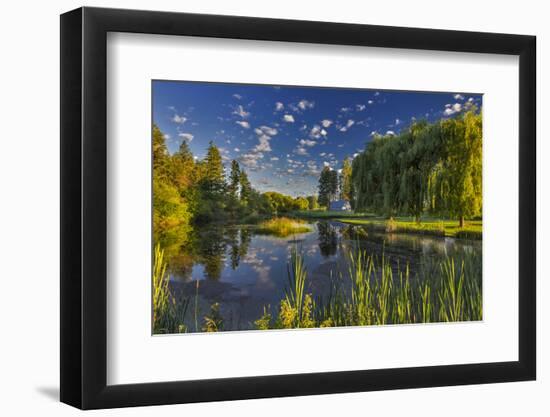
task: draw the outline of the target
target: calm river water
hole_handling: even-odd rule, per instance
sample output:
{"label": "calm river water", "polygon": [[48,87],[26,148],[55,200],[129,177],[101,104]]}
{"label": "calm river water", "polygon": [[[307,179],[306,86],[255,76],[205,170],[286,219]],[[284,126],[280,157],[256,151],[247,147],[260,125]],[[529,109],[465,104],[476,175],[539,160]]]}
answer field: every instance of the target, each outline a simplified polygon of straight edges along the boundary
{"label": "calm river water", "polygon": [[[474,241],[416,235],[367,233],[362,226],[351,226],[338,222],[323,220],[312,223],[312,232],[285,238],[255,234],[253,226],[209,227],[196,231],[192,244],[169,257],[170,284],[177,298],[186,297],[190,300],[186,323],[191,332],[200,331],[204,315],[208,313],[211,304],[219,302],[224,320],[224,330],[245,330],[254,328],[254,321],[260,317],[267,306],[275,316],[280,301],[283,297],[288,280],[287,269],[292,247],[304,254],[308,275],[305,289],[315,297],[326,296],[330,290],[331,278],[347,270],[344,252],[358,245],[370,254],[389,257],[394,267],[409,265],[413,275],[428,257],[441,257],[456,250],[466,250],[481,251],[481,241]],[[195,320],[195,307],[197,311],[197,324]]]}

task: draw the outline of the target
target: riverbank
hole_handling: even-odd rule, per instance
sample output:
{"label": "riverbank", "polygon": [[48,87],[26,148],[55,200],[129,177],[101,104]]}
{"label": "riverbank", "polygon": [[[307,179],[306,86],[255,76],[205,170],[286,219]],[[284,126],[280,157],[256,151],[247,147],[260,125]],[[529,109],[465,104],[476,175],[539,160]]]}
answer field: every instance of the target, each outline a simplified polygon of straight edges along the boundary
{"label": "riverbank", "polygon": [[468,220],[462,229],[457,220],[453,220],[433,218],[423,218],[419,223],[410,217],[396,217],[392,219],[388,219],[368,213],[353,213],[329,211],[293,212],[296,217],[308,219],[322,219],[338,221],[347,224],[364,226],[366,229],[379,232],[392,233],[400,233],[419,234],[443,237],[450,237],[475,240],[482,240],[482,220]]}

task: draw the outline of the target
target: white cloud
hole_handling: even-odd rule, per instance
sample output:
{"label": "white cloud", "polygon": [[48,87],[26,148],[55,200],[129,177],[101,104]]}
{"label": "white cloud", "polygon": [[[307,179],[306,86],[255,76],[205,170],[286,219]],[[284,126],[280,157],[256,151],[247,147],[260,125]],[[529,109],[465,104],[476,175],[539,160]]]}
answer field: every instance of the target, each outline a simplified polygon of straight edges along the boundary
{"label": "white cloud", "polygon": [[302,139],[298,142],[303,146],[312,147],[316,145],[316,142],[312,140],[304,139]]}
{"label": "white cloud", "polygon": [[325,128],[327,128],[331,126],[333,122],[334,121],[327,119],[325,119],[321,121],[322,126]]}
{"label": "white cloud", "polygon": [[374,96],[378,96],[381,94],[379,92],[375,92],[374,95]]}
{"label": "white cloud", "polygon": [[270,160],[273,161],[277,161],[280,159],[277,157],[271,157]]}
{"label": "white cloud", "polygon": [[191,142],[195,136],[190,133],[180,133],[177,135],[188,142]]}
{"label": "white cloud", "polygon": [[368,103],[370,105],[371,105],[375,102],[372,100],[368,100],[367,104]]}
{"label": "white cloud", "polygon": [[344,126],[340,126],[339,130],[341,131],[339,132],[345,132],[351,127],[355,124],[355,121],[351,119],[349,119]]}
{"label": "white cloud", "polygon": [[253,151],[259,153],[265,152],[269,152],[272,150],[270,146],[270,141],[271,137],[267,135],[262,135],[258,137],[259,143],[254,147]]}
{"label": "white cloud", "polygon": [[356,110],[358,111],[362,111],[366,109],[366,105],[362,104],[357,104],[356,106]]}
{"label": "white cloud", "polygon": [[278,134],[278,133],[277,129],[267,126],[263,125],[258,128],[254,129],[255,133],[259,136],[263,135],[274,136]]}
{"label": "white cloud", "polygon": [[472,103],[474,101],[473,97],[470,97],[468,100],[468,102]]}
{"label": "white cloud", "polygon": [[166,140],[168,140],[172,137],[168,134],[164,134],[164,139]]}
{"label": "white cloud", "polygon": [[253,169],[257,169],[258,167],[258,160],[263,158],[264,157],[262,153],[247,153],[247,154],[240,155],[239,160],[242,164],[248,168]]}
{"label": "white cloud", "polygon": [[306,166],[307,167],[304,173],[306,175],[317,176],[320,174],[320,170],[318,166],[317,165],[316,161],[312,160],[308,160],[310,161],[307,161]]}
{"label": "white cloud", "polygon": [[187,120],[187,118],[183,116],[181,116],[176,113],[172,118],[172,122],[179,124],[184,124]]}
{"label": "white cloud", "polygon": [[322,157],[326,156],[326,154],[327,153],[323,152],[318,155]]}
{"label": "white cloud", "polygon": [[280,111],[284,109],[284,104],[281,102],[276,102],[275,105],[275,111]]}
{"label": "white cloud", "polygon": [[310,137],[316,138],[320,138],[320,134],[321,128],[319,125],[315,125],[310,131]]}
{"label": "white cloud", "polygon": [[388,136],[395,136],[395,132],[391,130],[387,130],[389,131],[386,131],[385,135]]}
{"label": "white cloud", "polygon": [[286,114],[283,116],[283,120],[288,123],[294,123],[295,120],[293,116],[294,115]]}
{"label": "white cloud", "polygon": [[262,158],[264,152],[270,152],[272,149],[270,145],[270,141],[273,135],[274,137],[278,133],[277,129],[267,126],[263,125],[258,128],[254,129],[254,132],[258,135],[258,139],[259,143],[252,149],[251,154],[262,154]]}
{"label": "white cloud", "polygon": [[342,107],[340,110],[340,112],[345,113],[349,112],[352,109],[349,107]]}
{"label": "white cloud", "polygon": [[461,111],[462,109],[462,104],[457,102],[458,103],[450,104],[446,104],[443,113],[445,116],[450,116]]}
{"label": "white cloud", "polygon": [[464,96],[460,94],[454,94],[453,97],[456,100],[464,100]]}
{"label": "white cloud", "polygon": [[233,94],[232,96],[238,100],[241,100],[242,98],[242,96],[238,94]]}
{"label": "white cloud", "polygon": [[246,129],[249,129],[250,128],[250,124],[246,121],[236,121],[237,124]]}
{"label": "white cloud", "polygon": [[395,124],[396,126],[400,124],[401,124],[401,120],[398,118],[395,119]]}
{"label": "white cloud", "polygon": [[298,103],[298,107],[302,110],[310,109],[314,107],[314,102],[309,101],[304,99],[303,99]]}
{"label": "white cloud", "polygon": [[304,147],[297,147],[295,153],[298,155],[302,155],[304,156],[309,155],[307,151]]}
{"label": "white cloud", "polygon": [[324,161],[323,164],[324,167],[330,167],[330,162]]}
{"label": "white cloud", "polygon": [[237,146],[236,148],[234,148],[235,153],[236,152],[240,152],[240,150]]}
{"label": "white cloud", "polygon": [[242,105],[238,105],[234,111],[233,110],[232,114],[235,114],[243,118],[247,118],[250,114],[250,112],[245,111]]}

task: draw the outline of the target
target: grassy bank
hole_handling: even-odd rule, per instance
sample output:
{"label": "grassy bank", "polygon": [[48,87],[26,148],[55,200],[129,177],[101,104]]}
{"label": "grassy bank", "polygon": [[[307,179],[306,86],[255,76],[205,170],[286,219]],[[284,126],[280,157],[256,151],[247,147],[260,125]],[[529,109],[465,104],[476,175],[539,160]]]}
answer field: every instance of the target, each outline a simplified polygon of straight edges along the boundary
{"label": "grassy bank", "polygon": [[303,233],[311,231],[311,227],[304,222],[300,220],[296,219],[292,219],[285,217],[278,217],[260,223],[256,229],[257,233],[274,235],[280,237],[286,237],[293,234]]}
{"label": "grassy bank", "polygon": [[365,226],[368,229],[381,232],[392,233],[402,233],[423,234],[444,237],[452,237],[477,240],[482,240],[482,220],[477,220],[467,221],[464,227],[460,228],[457,220],[447,220],[429,217],[423,218],[419,224],[412,217],[396,217],[389,220],[371,213],[360,213],[322,210],[312,210],[308,211],[301,211],[291,212],[293,217],[315,220],[316,219],[331,219],[348,224]]}
{"label": "grassy bank", "polygon": [[419,223],[409,218],[398,218],[387,220],[378,218],[372,219],[361,219],[335,218],[337,220],[347,224],[360,225],[364,226],[368,229],[390,233],[411,233],[422,234],[445,237],[451,237],[473,239],[478,240],[482,240],[482,221],[473,221],[469,222],[462,228],[460,228],[457,221],[451,220],[439,220],[435,219],[425,220]]}

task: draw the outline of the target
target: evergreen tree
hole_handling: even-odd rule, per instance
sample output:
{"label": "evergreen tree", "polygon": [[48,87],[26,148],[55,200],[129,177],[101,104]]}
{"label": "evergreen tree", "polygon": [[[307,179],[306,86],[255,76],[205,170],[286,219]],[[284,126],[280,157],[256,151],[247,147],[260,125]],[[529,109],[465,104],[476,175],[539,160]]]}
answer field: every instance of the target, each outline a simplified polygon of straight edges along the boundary
{"label": "evergreen tree", "polygon": [[337,199],[339,186],[338,175],[337,171],[333,170],[330,170],[329,173],[328,177],[329,189],[329,202],[333,201]]}
{"label": "evergreen tree", "polygon": [[330,201],[330,173],[331,171],[329,167],[325,166],[321,172],[319,180],[318,189],[318,204],[327,208],[328,208]]}
{"label": "evergreen tree", "polygon": [[180,189],[188,191],[189,187],[194,183],[195,166],[194,159],[188,144],[184,139],[181,144],[177,152],[172,156],[173,174],[174,180],[176,184]]}
{"label": "evergreen tree", "polygon": [[165,136],[157,126],[153,125],[152,139],[153,167],[153,172],[155,177],[167,180],[170,178],[170,157],[165,142]]}
{"label": "evergreen tree", "polygon": [[230,195],[233,199],[237,199],[238,197],[240,181],[241,174],[241,170],[239,165],[236,160],[232,160],[229,180],[228,191]]}
{"label": "evergreen tree", "polygon": [[243,170],[240,171],[239,181],[241,192],[240,198],[243,203],[247,205],[250,201],[250,199],[252,195],[252,188],[246,172]]}
{"label": "evergreen tree", "polygon": [[225,191],[225,178],[224,169],[220,152],[214,143],[210,141],[204,163],[204,170],[203,187],[206,192],[219,195]]}

